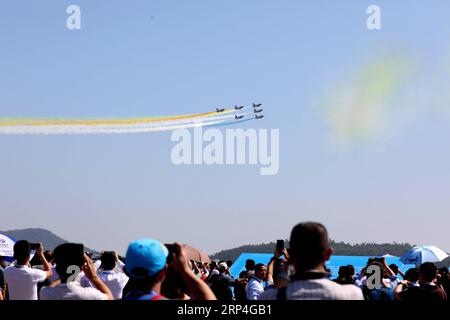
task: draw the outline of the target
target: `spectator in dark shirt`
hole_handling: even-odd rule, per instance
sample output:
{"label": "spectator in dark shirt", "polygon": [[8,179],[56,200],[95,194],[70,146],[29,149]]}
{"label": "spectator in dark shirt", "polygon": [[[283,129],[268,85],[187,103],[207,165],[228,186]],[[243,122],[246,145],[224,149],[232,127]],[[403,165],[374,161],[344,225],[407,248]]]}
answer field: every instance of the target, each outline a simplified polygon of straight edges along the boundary
{"label": "spectator in dark shirt", "polygon": [[232,300],[233,296],[231,288],[234,284],[234,279],[229,275],[228,266],[226,262],[222,262],[218,264],[219,275],[214,275],[211,279],[211,288],[218,300]]}
{"label": "spectator in dark shirt", "polygon": [[[440,285],[436,284],[437,276],[437,267],[433,263],[427,262],[421,265],[419,271],[420,271],[420,275],[419,279],[420,287],[412,287],[400,293],[399,294],[400,299],[405,300],[436,301],[440,301],[447,300],[447,296],[445,292]],[[405,284],[401,283],[398,285],[401,286]]]}

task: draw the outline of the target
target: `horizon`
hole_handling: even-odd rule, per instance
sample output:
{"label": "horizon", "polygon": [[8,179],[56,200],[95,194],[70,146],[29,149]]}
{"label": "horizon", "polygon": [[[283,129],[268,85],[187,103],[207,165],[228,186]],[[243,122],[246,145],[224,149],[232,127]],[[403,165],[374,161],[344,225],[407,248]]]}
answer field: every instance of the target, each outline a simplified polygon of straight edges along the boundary
{"label": "horizon", "polygon": [[[137,238],[151,237],[162,242],[182,241],[210,253],[248,243],[268,242],[288,237],[294,225],[302,221],[319,221],[327,227],[331,238],[350,243],[391,241],[435,245],[450,252],[449,211],[450,152],[447,147],[450,131],[450,24],[448,17],[450,4],[437,0],[423,1],[355,0],[331,3],[325,0],[310,3],[288,0],[280,4],[270,0],[177,2],[169,1],[76,0],[81,12],[80,29],[68,29],[72,0],[27,2],[20,0],[2,4],[0,12],[0,36],[4,50],[0,50],[0,144],[1,148],[0,229],[21,229],[31,226],[44,227],[74,241],[82,241],[89,247],[125,251],[128,243]],[[243,149],[258,156],[257,163],[198,165],[177,164],[173,157],[175,125],[185,127],[190,114],[202,119],[206,112],[211,118],[209,133],[224,133],[226,129],[279,132],[279,143],[263,145],[258,138]],[[58,118],[69,123],[61,132],[72,133],[71,119],[145,119],[125,132],[123,123],[112,123],[107,131],[91,132],[92,122],[76,134],[11,134],[11,124],[2,124],[2,119]],[[272,175],[261,175],[261,155],[267,155],[268,148],[279,156],[279,169]],[[381,9],[381,30],[369,29],[367,8],[376,3]],[[234,122],[239,111],[216,112],[216,108],[231,108],[242,105],[250,110],[244,122]],[[254,119],[252,103],[262,103],[265,118]],[[167,116],[172,122],[151,117]]]}
{"label": "horizon", "polygon": [[[337,243],[341,243],[352,246],[361,245],[402,245],[419,246],[419,244],[404,242],[353,242],[355,243],[341,241],[331,238],[330,237],[330,242]],[[0,233],[10,233],[19,231],[20,232],[31,230],[32,231],[43,231],[51,233],[52,235],[62,239],[68,242],[83,243],[87,247],[91,247],[81,241],[74,241],[66,239],[63,235],[58,234],[48,229],[40,227],[34,227],[32,228],[17,229],[5,230],[1,230]],[[277,240],[272,240],[274,241],[255,243],[251,243],[241,244],[235,247],[225,248],[219,249],[219,251],[213,252],[206,253],[211,256],[219,253],[225,251],[247,246],[255,246],[271,244],[275,244]],[[89,248],[100,252],[105,249],[99,248]],[[449,253],[445,248],[440,248]],[[289,242],[289,239],[283,239],[288,242]],[[125,252],[122,252],[121,255],[125,255]],[[424,245],[433,245],[431,244],[421,244]],[[197,249],[202,250],[202,247]]]}

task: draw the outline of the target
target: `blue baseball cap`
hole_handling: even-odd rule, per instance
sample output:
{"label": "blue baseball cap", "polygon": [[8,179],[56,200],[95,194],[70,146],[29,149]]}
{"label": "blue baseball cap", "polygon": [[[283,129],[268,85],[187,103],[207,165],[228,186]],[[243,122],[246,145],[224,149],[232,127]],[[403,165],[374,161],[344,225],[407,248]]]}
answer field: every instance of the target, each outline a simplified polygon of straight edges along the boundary
{"label": "blue baseball cap", "polygon": [[152,276],[165,268],[168,254],[168,249],[163,244],[156,240],[150,239],[142,239],[131,242],[128,247],[126,255],[125,267],[128,275],[134,278],[139,278],[145,276],[140,272],[135,272],[137,268],[147,271],[146,276]]}

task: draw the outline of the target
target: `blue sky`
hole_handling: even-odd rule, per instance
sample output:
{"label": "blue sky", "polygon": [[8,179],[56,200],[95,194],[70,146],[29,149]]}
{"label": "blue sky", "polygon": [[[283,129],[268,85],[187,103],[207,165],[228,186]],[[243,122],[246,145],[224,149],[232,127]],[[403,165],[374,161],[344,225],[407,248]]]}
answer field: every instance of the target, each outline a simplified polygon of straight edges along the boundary
{"label": "blue sky", "polygon": [[[92,248],[125,250],[128,242],[147,235],[164,241],[183,241],[211,252],[243,244],[265,242],[288,237],[293,224],[305,220],[318,220],[328,226],[332,239],[353,242],[407,242],[435,244],[450,252],[448,191],[450,178],[448,140],[450,132],[450,95],[446,93],[450,80],[450,31],[448,17],[450,5],[444,1],[260,1],[164,1],[3,1],[0,6],[0,117],[124,117],[185,114],[209,111],[220,105],[264,103],[266,116],[262,121],[246,123],[243,128],[280,128],[280,170],[277,176],[260,176],[256,166],[174,166],[169,158],[173,145],[168,132],[132,135],[64,136],[0,136],[1,155],[0,160],[0,230],[30,227],[46,228],[69,240],[82,241]],[[360,139],[350,135],[343,146],[335,139],[339,134],[329,121],[347,117],[345,93],[359,97],[358,80],[368,67],[386,63],[402,66],[401,77],[392,85],[392,92],[376,106],[356,98],[355,109],[366,105],[362,126],[372,119],[368,134]],[[371,4],[380,5],[382,15],[382,30],[370,31],[366,28],[366,8]],[[71,4],[80,5],[82,13],[82,30],[66,30],[66,8]]]}

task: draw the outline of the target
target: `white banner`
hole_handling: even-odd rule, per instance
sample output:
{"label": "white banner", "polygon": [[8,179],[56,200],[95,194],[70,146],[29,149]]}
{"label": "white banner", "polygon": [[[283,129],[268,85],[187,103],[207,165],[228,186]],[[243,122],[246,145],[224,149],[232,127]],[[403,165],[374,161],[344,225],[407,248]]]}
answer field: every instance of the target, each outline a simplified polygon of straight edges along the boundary
{"label": "white banner", "polygon": [[14,256],[13,251],[13,249],[15,242],[14,240],[7,236],[2,234],[0,234],[0,256],[8,257],[12,257]]}

